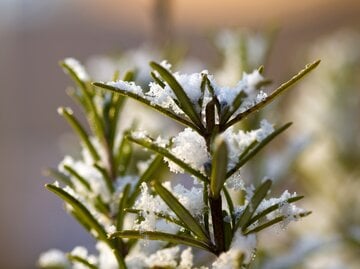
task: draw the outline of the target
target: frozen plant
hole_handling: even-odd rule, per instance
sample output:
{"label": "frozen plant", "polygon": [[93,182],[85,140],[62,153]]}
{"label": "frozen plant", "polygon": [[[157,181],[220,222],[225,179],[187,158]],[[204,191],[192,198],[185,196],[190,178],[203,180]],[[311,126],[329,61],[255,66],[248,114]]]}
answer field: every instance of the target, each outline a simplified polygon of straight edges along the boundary
{"label": "frozen plant", "polygon": [[[39,262],[40,268],[97,268],[101,269],[124,268],[193,268],[198,265],[204,268],[211,264],[200,264],[192,252],[192,247],[213,254],[212,268],[236,268],[249,265],[256,250],[258,232],[277,223],[284,227],[291,221],[296,220],[310,213],[292,204],[303,197],[286,191],[278,198],[266,199],[273,181],[265,178],[259,186],[246,186],[240,176],[240,169],[265,146],[289,127],[290,123],[277,128],[263,119],[258,129],[246,131],[238,129],[235,125],[266,105],[317,66],[319,61],[312,63],[269,95],[263,89],[266,84],[261,68],[250,73],[244,73],[242,78],[234,87],[225,87],[218,85],[213,77],[206,71],[190,74],[172,73],[170,64],[166,62],[150,64],[153,80],[146,89],[138,85],[133,73],[127,71],[121,80],[116,72],[113,81],[92,83],[90,76],[77,60],[69,58],[62,62],[62,67],[75,81],[76,87],[69,92],[83,110],[89,125],[88,131],[69,108],[61,108],[57,111],[68,121],[80,138],[83,153],[79,160],[67,155],[57,169],[49,170],[49,174],[56,179],[55,183],[46,185],[49,190],[64,200],[66,209],[97,241],[98,255],[90,255],[84,247],[77,247],[68,254],[55,249],[41,255]],[[132,98],[158,111],[186,127],[182,132],[171,138],[152,137],[145,131],[128,130],[123,133],[119,131],[120,116],[126,98]],[[189,174],[193,179],[191,189],[169,181],[161,183],[160,169],[164,160],[172,172]],[[139,145],[153,153],[145,163],[134,157],[133,143]],[[244,192],[244,199],[240,201],[232,197],[230,192]],[[183,250],[180,245],[191,247]],[[133,169],[134,164],[140,169]]]}
{"label": "frozen plant", "polygon": [[[149,183],[141,182],[141,194],[134,206],[126,206],[125,211],[139,215],[130,230],[118,229],[109,233],[108,240],[124,239],[137,240],[141,239],[162,241],[177,245],[185,245],[207,251],[218,257],[211,266],[214,268],[237,268],[249,265],[256,249],[256,233],[280,222],[284,227],[291,221],[305,216],[310,213],[292,204],[303,197],[286,192],[279,198],[266,199],[273,181],[266,179],[257,187],[244,186],[239,174],[239,169],[266,145],[291,125],[289,123],[275,129],[273,125],[264,120],[259,129],[250,131],[236,130],[235,125],[245,118],[262,108],[317,66],[319,61],[309,64],[295,76],[268,95],[263,91],[264,79],[261,73],[262,68],[249,74],[244,73],[243,78],[233,87],[223,87],[217,84],[214,78],[205,71],[200,73],[188,74],[173,73],[169,64],[165,61],[160,64],[151,62],[153,80],[145,90],[133,82],[118,80],[107,82],[96,82],[94,85],[136,100],[154,109],[185,126],[185,130],[174,137],[167,139],[152,137],[145,132],[131,132],[126,135],[127,140],[155,153],[163,157],[172,172],[186,173],[193,177],[194,185],[190,191],[180,185],[173,187],[171,182],[162,183],[154,176]],[[234,187],[234,191],[245,191],[245,199],[241,202],[233,200],[229,192],[229,187]],[[165,268],[174,268],[179,265],[175,262],[171,264],[166,264]],[[193,264],[188,264],[186,268],[192,268]],[[150,268],[146,265],[137,268]],[[116,251],[116,246],[110,246]]]}

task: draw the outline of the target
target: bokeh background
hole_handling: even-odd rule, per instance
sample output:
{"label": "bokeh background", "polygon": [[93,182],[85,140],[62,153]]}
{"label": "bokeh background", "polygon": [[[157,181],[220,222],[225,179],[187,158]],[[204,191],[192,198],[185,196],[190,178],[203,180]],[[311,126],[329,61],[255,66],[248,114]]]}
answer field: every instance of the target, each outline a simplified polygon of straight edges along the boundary
{"label": "bokeh background", "polygon": [[[41,175],[42,168],[57,165],[64,155],[63,145],[74,139],[67,125],[56,113],[56,108],[61,105],[73,105],[64,90],[71,82],[58,66],[58,61],[71,55],[85,62],[89,57],[140,47],[144,44],[166,44],[171,41],[177,43],[186,48],[188,55],[204,62],[213,64],[220,60],[209,38],[222,28],[246,28],[254,31],[267,29],[277,25],[279,29],[266,69],[275,84],[285,79],[308,62],[322,57],[323,49],[321,41],[343,29],[351,29],[349,36],[358,36],[360,27],[360,2],[355,0],[308,0],[296,1],[274,0],[265,1],[235,0],[170,0],[166,1],[146,0],[99,0],[0,0],[0,81],[1,85],[0,114],[0,268],[35,268],[36,260],[41,252],[54,247],[69,251],[76,245],[90,245],[94,242],[63,209],[61,201],[45,190],[43,185],[50,180]],[[341,197],[349,197],[348,189],[340,192],[336,182],[340,177],[343,181],[339,186],[348,185],[358,190],[359,172],[356,168],[359,163],[359,130],[348,126],[358,126],[359,109],[346,111],[333,108],[342,102],[335,102],[326,106],[313,101],[308,104],[310,108],[328,109],[321,113],[344,123],[323,132],[343,130],[345,135],[337,139],[341,141],[345,137],[354,155],[334,158],[338,168],[337,178],[327,179],[337,173],[331,170],[306,169],[315,162],[322,163],[323,145],[315,151],[320,157],[303,161],[298,166],[297,177],[310,178],[314,183],[301,182],[300,189],[312,196],[311,188],[322,194],[308,204],[308,208],[320,211],[327,207],[336,208],[340,203]],[[345,89],[348,81],[353,84],[349,98],[346,91],[337,95],[338,100],[351,99],[350,105],[345,102],[345,107],[359,107],[359,79],[352,79],[359,76],[359,61],[349,66],[356,69],[337,87]],[[353,208],[353,219],[344,219],[345,225],[354,222],[356,237],[360,234],[355,211],[358,200],[341,206],[348,209]],[[299,118],[298,130],[319,125],[323,122],[310,122],[317,109],[307,118]],[[315,84],[322,80],[320,76],[313,84],[308,80],[306,85],[312,90],[306,93],[311,96],[316,90],[314,84],[328,89],[329,85]],[[359,54],[360,46],[354,45],[344,57],[349,60]],[[293,106],[300,103],[301,95],[292,94],[289,100]],[[165,15],[157,12],[155,7],[162,4],[169,11]],[[347,38],[339,34],[333,38],[338,46]],[[305,100],[294,116],[307,112]],[[342,53],[340,48],[335,46],[334,50],[330,50],[329,57]],[[326,73],[327,58],[323,60],[320,74]],[[349,247],[359,253],[359,245],[354,244]],[[317,217],[309,217],[311,222],[322,221]],[[343,219],[343,215],[336,212],[337,219]],[[322,185],[330,185],[329,189],[323,190]],[[283,118],[288,121],[292,120],[289,115]],[[321,98],[321,94],[317,93],[312,96]],[[332,200],[334,205],[329,204],[326,199]],[[343,112],[343,118],[335,117]],[[320,131],[314,127],[308,130]],[[317,181],[321,177],[324,181]]]}

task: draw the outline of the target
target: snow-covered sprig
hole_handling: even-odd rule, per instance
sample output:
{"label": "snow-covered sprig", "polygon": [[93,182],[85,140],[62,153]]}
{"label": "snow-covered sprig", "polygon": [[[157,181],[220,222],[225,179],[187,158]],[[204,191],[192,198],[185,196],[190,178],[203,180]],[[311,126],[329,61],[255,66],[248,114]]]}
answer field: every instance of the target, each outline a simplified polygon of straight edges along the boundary
{"label": "snow-covered sprig", "polygon": [[160,64],[153,62],[150,64],[154,71],[155,82],[150,83],[149,89],[145,91],[132,82],[127,82],[121,80],[107,83],[99,82],[94,83],[96,86],[113,91],[141,102],[146,105],[193,129],[202,135],[210,136],[216,128],[219,132],[222,132],[251,114],[260,109],[269,103],[304,76],[314,69],[320,63],[317,61],[308,65],[291,79],[281,85],[269,95],[266,94],[262,91],[256,92],[262,86],[264,79],[257,70],[250,74],[244,74],[243,78],[234,88],[222,87],[216,84],[215,79],[205,71],[189,75],[176,73],[172,73],[164,62]]}
{"label": "snow-covered sprig", "polygon": [[[103,83],[98,82],[94,85],[134,99],[152,108],[181,123],[187,127],[183,132],[172,138],[166,143],[162,140],[153,138],[143,133],[129,133],[125,138],[164,157],[172,171],[185,172],[202,182],[204,211],[203,218],[199,219],[186,208],[175,195],[158,181],[151,181],[152,191],[161,198],[168,208],[167,212],[155,212],[151,215],[177,224],[182,228],[176,234],[155,230],[119,230],[112,234],[109,238],[128,238],[158,240],[187,245],[209,251],[218,256],[231,250],[238,235],[249,236],[274,224],[282,221],[306,216],[309,212],[284,207],[303,198],[298,196],[275,202],[267,207],[263,206],[273,181],[267,179],[254,190],[248,201],[241,205],[235,204],[226,188],[226,181],[230,178],[234,179],[235,173],[268,143],[289,127],[290,123],[276,129],[264,120],[258,130],[243,132],[235,132],[233,126],[251,114],[262,108],[315,68],[320,63],[317,61],[308,65],[290,80],[282,84],[268,96],[262,90],[265,81],[259,70],[243,75],[243,79],[233,88],[222,87],[217,85],[214,78],[206,71],[188,75],[171,72],[167,62],[157,63],[150,63],[154,80],[146,91],[132,82],[118,81]],[[235,212],[235,206],[242,206],[241,212]],[[221,202],[224,197],[227,203]]]}

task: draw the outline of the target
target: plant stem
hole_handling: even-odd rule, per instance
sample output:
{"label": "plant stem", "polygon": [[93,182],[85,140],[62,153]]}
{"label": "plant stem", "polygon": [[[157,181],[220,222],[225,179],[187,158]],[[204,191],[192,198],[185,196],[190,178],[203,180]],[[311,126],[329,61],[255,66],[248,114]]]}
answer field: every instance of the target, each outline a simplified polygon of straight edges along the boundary
{"label": "plant stem", "polygon": [[216,248],[215,253],[218,255],[223,252],[225,251],[225,241],[224,228],[222,210],[222,205],[221,196],[215,198],[210,195],[209,196],[209,201],[211,212],[213,228],[213,231]]}

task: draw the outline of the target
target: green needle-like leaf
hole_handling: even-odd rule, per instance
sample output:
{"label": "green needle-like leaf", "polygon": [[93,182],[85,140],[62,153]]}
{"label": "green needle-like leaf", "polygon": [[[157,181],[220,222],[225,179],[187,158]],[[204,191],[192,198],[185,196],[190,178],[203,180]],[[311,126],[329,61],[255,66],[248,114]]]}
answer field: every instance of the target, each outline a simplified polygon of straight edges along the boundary
{"label": "green needle-like leaf", "polygon": [[247,162],[252,158],[263,148],[276,137],[292,125],[292,123],[288,123],[277,129],[260,142],[256,144],[256,141],[248,146],[240,156],[239,158],[239,162],[227,173],[227,178],[228,178],[232,175],[239,169]]}
{"label": "green needle-like leaf", "polygon": [[52,192],[58,196],[72,207],[78,217],[82,219],[88,226],[96,232],[98,238],[103,241],[107,242],[107,235],[105,230],[102,226],[82,203],[74,197],[65,191],[61,188],[51,184],[48,184],[44,186]]}
{"label": "green needle-like leaf", "polygon": [[265,198],[272,184],[272,181],[268,179],[264,182],[256,189],[254,194],[249,203],[246,207],[236,224],[236,225],[233,230],[234,234],[239,227],[243,230],[246,226],[258,207],[263,199]]}
{"label": "green needle-like leaf", "polygon": [[73,112],[70,108],[66,108],[62,107],[58,109],[58,113],[64,117],[72,127],[74,130],[76,132],[86,148],[88,149],[91,155],[95,161],[99,160],[100,158],[89,138],[89,136],[78,120],[74,117]]}
{"label": "green needle-like leaf", "polygon": [[213,250],[211,246],[201,241],[197,240],[192,237],[183,235],[179,235],[166,233],[154,231],[145,231],[127,230],[116,232],[110,235],[111,238],[117,238],[115,237],[134,239],[157,240],[164,241],[176,244],[185,245],[201,249],[208,251],[213,252]]}
{"label": "green needle-like leaf", "polygon": [[123,226],[123,223],[125,214],[124,210],[127,206],[127,201],[129,196],[130,188],[131,188],[130,184],[127,184],[124,189],[121,196],[118,208],[117,218],[116,225],[116,229],[118,230],[122,230]]}
{"label": "green needle-like leaf", "polygon": [[258,220],[270,213],[278,209],[285,203],[293,203],[302,199],[305,196],[296,196],[288,199],[283,202],[275,204],[276,205],[271,206],[260,212],[256,215],[252,217],[248,223],[247,227],[251,225],[257,221]]}
{"label": "green needle-like leaf", "polygon": [[320,61],[320,60],[317,61],[311,64],[306,65],[304,69],[302,70],[288,81],[282,84],[268,96],[265,99],[249,109],[241,113],[229,121],[224,125],[224,130],[225,130],[249,115],[254,112],[257,111],[274,100],[277,96],[286,91],[289,87],[293,85],[303,77],[309,73],[313,70],[319,65]]}
{"label": "green needle-like leaf", "polygon": [[71,75],[70,76],[76,83],[81,89],[86,89],[86,83],[89,81],[83,81],[80,77],[78,73],[69,65],[65,62],[67,61],[60,61],[59,64],[67,74]]}
{"label": "green needle-like leaf", "polygon": [[157,84],[159,84],[161,88],[165,88],[166,84],[162,81],[161,80],[156,74],[153,70],[151,73],[151,76]]}
{"label": "green needle-like leaf", "polygon": [[106,169],[99,164],[97,162],[94,166],[101,174],[105,184],[110,193],[113,193],[115,191],[112,180],[111,179]]}
{"label": "green needle-like leaf", "polygon": [[165,68],[159,64],[151,61],[150,65],[154,70],[158,72],[161,76],[168,84],[173,91],[176,96],[178,101],[179,101],[181,108],[187,116],[191,119],[193,123],[200,128],[203,126],[200,118],[194,107],[194,105],[189,98],[182,87],[173,75]]}
{"label": "green needle-like leaf", "polygon": [[80,89],[82,94],[80,98],[77,98],[84,107],[86,112],[88,121],[94,132],[96,134],[100,137],[105,137],[105,127],[102,122],[99,115],[93,100],[93,90],[89,81],[83,81],[75,70],[69,65],[64,61],[59,63],[65,70],[73,79],[78,85]]}
{"label": "green needle-like leaf", "polygon": [[200,239],[204,242],[209,243],[209,240],[208,236],[201,226],[194,218],[188,210],[178,201],[176,197],[171,194],[166,188],[161,185],[162,184],[154,180],[153,185],[155,189],[155,190],[164,201],[169,207],[177,216],[184,224],[187,228],[187,229],[191,231]]}
{"label": "green needle-like leaf", "polygon": [[171,111],[162,107],[159,105],[155,104],[143,97],[131,92],[99,82],[95,82],[94,85],[101,88],[109,90],[128,97],[142,103],[143,104],[153,109],[154,109],[170,118],[188,127],[189,127],[198,132],[200,132],[200,130],[197,126],[187,119],[183,118]]}
{"label": "green needle-like leaf", "polygon": [[235,210],[234,209],[234,205],[230,195],[226,187],[225,187],[222,189],[227,203],[228,205],[230,216],[231,221],[233,228],[235,225],[235,213],[234,215]]}
{"label": "green needle-like leaf", "polygon": [[[226,176],[227,172],[228,156],[228,150],[226,142],[223,139],[219,138],[214,142],[216,143],[214,155],[212,161],[212,170],[211,175],[210,186],[211,194],[215,199],[219,197],[221,190],[222,189],[227,177]],[[217,140],[220,139],[222,140]]]}
{"label": "green needle-like leaf", "polygon": [[76,171],[71,167],[67,165],[64,165],[64,169],[71,175],[76,179],[89,191],[93,190],[91,188],[91,187],[90,183]]}
{"label": "green needle-like leaf", "polygon": [[[245,231],[244,233],[245,235],[253,233],[256,233],[269,227],[280,222],[284,221],[287,217],[285,216],[281,216],[267,222],[260,225],[248,231]],[[306,217],[312,213],[310,210],[309,212],[301,213],[295,216],[298,218]]]}
{"label": "green needle-like leaf", "polygon": [[132,144],[124,137],[123,137],[120,144],[117,155],[115,161],[115,166],[117,169],[120,176],[124,176],[125,175],[130,163],[133,152]]}
{"label": "green needle-like leaf", "polygon": [[196,177],[200,180],[205,182],[209,181],[207,177],[205,176],[199,171],[193,168],[188,164],[179,159],[174,155],[167,149],[156,144],[152,142],[148,139],[142,139],[136,138],[130,135],[125,136],[131,141],[155,152],[158,153],[172,161],[178,165],[190,174]]}
{"label": "green needle-like leaf", "polygon": [[212,133],[214,129],[215,125],[215,103],[214,98],[213,100],[209,102],[206,106],[205,112],[206,118],[206,127],[207,133]]}
{"label": "green needle-like leaf", "polygon": [[222,124],[228,121],[229,119],[237,110],[241,105],[243,102],[243,101],[247,96],[247,95],[244,91],[240,91],[240,92],[235,98],[231,106],[232,107],[228,109],[221,118],[221,124]]}
{"label": "green needle-like leaf", "polygon": [[72,184],[70,177],[66,175],[61,172],[54,169],[49,168],[44,171],[44,175],[47,177],[51,177],[57,180],[58,180],[64,184],[68,186],[73,187],[73,182]]}

